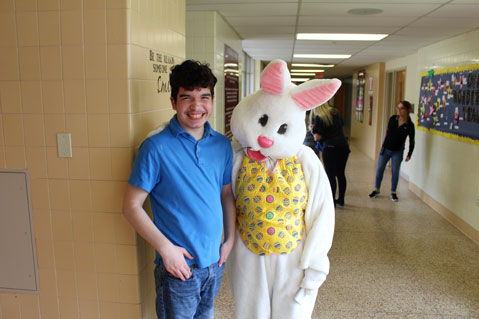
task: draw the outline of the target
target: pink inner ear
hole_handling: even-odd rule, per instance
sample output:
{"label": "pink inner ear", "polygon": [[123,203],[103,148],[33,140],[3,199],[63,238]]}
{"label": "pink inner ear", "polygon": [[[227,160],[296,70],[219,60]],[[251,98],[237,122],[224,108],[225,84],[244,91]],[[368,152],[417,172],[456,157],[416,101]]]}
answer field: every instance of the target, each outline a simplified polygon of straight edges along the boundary
{"label": "pink inner ear", "polygon": [[322,104],[329,100],[336,92],[340,86],[342,82],[336,81],[312,89],[303,91],[293,95],[293,99],[299,107],[305,109],[309,109]]}
{"label": "pink inner ear", "polygon": [[269,65],[263,73],[261,77],[261,86],[262,90],[268,93],[279,95],[283,89],[283,63],[274,63]]}

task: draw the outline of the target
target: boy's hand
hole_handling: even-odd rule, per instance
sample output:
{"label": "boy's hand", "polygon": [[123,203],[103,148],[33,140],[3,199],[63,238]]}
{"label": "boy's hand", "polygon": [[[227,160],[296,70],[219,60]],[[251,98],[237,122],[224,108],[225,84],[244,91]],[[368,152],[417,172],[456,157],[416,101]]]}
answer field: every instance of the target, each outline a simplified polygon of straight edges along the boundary
{"label": "boy's hand", "polygon": [[228,240],[230,241],[226,241],[221,245],[220,252],[220,259],[218,263],[218,266],[221,267],[226,261],[233,247],[234,241],[235,240]]}
{"label": "boy's hand", "polygon": [[162,259],[165,267],[167,271],[175,277],[183,281],[187,280],[191,275],[190,267],[188,265],[185,260],[185,257],[189,259],[195,259],[188,252],[185,248],[180,247],[172,245],[166,249],[162,255]]}

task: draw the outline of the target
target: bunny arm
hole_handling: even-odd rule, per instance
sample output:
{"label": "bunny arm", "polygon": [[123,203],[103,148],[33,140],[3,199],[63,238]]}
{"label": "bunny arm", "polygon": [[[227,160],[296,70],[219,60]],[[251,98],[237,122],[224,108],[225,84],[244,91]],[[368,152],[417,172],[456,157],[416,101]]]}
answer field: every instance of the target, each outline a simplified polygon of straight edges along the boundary
{"label": "bunny arm", "polygon": [[301,163],[309,193],[308,204],[305,212],[306,238],[303,242],[303,249],[299,267],[305,271],[305,275],[300,285],[299,291],[295,298],[297,302],[301,303],[304,298],[313,291],[319,288],[326,278],[329,272],[330,263],[327,254],[331,247],[334,233],[335,215],[334,203],[328,178],[322,164],[315,153],[308,147],[303,145],[298,154],[298,158]]}

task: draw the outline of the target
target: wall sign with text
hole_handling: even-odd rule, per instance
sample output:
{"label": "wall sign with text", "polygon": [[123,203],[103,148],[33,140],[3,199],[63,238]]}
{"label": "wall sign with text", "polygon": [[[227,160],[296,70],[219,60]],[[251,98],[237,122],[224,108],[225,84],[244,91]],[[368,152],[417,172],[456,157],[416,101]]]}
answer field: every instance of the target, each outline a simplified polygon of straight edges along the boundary
{"label": "wall sign with text", "polygon": [[154,51],[150,49],[149,52],[149,61],[151,62],[152,72],[158,73],[157,82],[157,94],[164,93],[170,93],[171,90],[169,82],[169,75],[172,67],[175,63],[174,57],[168,56]]}
{"label": "wall sign with text", "polygon": [[421,73],[421,82],[419,104],[419,110],[417,120],[417,125],[418,129],[458,140],[475,144],[479,144],[479,64],[470,65],[443,69]]}

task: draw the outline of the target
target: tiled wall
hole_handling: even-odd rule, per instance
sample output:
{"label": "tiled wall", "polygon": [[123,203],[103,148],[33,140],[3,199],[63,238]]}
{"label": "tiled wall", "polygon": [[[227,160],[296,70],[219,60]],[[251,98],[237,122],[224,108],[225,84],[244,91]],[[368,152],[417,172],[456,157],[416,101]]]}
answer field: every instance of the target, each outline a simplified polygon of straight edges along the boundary
{"label": "tiled wall", "polygon": [[[157,94],[156,80],[149,70],[148,53],[150,49],[175,57],[175,62],[184,58],[184,1],[168,0],[1,0],[0,8],[0,168],[25,168],[29,169],[40,284],[40,295],[0,293],[0,318],[45,319],[68,318],[141,318],[140,292],[142,264],[152,263],[141,259],[143,248],[137,246],[136,235],[121,214],[121,201],[136,148],[146,132],[171,116],[167,93]],[[56,138],[57,132],[68,132],[72,134],[73,158],[58,158]]]}
{"label": "tiled wall", "polygon": [[[226,22],[217,12],[187,12],[186,17],[186,57],[189,59],[195,59],[209,64],[218,80],[215,90],[215,104],[214,111],[209,121],[214,129],[224,134],[224,48],[225,44],[235,50],[238,54],[240,75],[242,70],[243,60],[243,54],[241,40],[239,36]],[[240,76],[239,91],[241,93],[241,78]]]}

